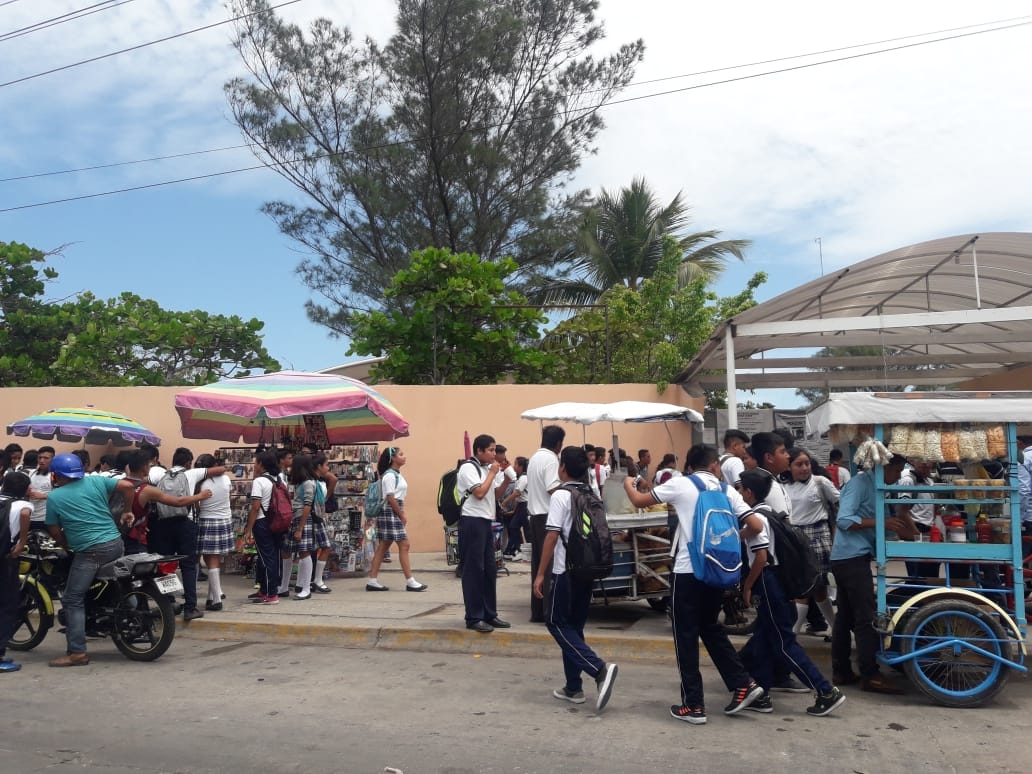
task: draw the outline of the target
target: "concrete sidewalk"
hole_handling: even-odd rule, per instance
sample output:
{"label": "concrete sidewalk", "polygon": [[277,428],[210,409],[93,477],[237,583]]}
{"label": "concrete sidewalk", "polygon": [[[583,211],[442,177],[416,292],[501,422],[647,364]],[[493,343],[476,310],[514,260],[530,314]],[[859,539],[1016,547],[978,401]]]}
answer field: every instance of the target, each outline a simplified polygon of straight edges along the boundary
{"label": "concrete sidewalk", "polygon": [[[295,601],[293,595],[274,606],[253,604],[245,597],[254,590],[252,581],[240,575],[223,576],[224,609],[178,627],[177,635],[200,639],[310,644],[349,647],[556,658],[558,649],[544,625],[530,623],[530,563],[517,562],[508,565],[509,575],[500,572],[497,585],[498,615],[513,624],[511,629],[499,629],[490,634],[479,634],[465,629],[461,584],[442,553],[412,554],[413,575],[429,588],[421,593],[407,592],[397,559],[382,568],[379,580],[390,588],[389,592],[366,592],[365,577],[332,578],[326,582],[333,590],[331,594],[314,594],[309,601]],[[655,611],[644,601],[619,601],[608,605],[594,604],[584,633],[588,642],[603,658],[622,661],[673,663],[674,655],[668,616]],[[804,637],[806,649],[829,648],[820,638]],[[198,598],[205,599],[207,582],[198,583]]]}

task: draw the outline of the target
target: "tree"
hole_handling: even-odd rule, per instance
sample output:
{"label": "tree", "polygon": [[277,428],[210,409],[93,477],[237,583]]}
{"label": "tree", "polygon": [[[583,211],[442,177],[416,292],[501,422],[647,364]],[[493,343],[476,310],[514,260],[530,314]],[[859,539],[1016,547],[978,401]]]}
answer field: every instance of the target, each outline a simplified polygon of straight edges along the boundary
{"label": "tree", "polygon": [[[410,267],[397,272],[386,291],[389,310],[354,314],[354,331],[349,354],[385,355],[387,359],[373,368],[372,376],[403,384],[494,384],[511,376],[519,381],[536,381],[551,369],[551,358],[536,348],[539,326],[545,319],[539,310],[526,306],[526,298],[506,287],[506,277],[518,267],[510,258],[490,263],[468,253],[454,254],[444,249],[430,248],[412,254]],[[400,296],[415,298],[412,310],[404,311],[390,306],[391,299]]]}
{"label": "tree", "polygon": [[[905,354],[902,350],[890,347],[870,346],[850,346],[848,347],[829,347],[820,349],[814,354],[813,358],[874,357],[881,358],[883,362],[882,368],[886,376],[886,383],[874,388],[859,386],[844,387],[832,389],[833,392],[862,392],[877,391],[886,392],[905,391],[911,386],[907,380],[907,375],[914,370],[935,370],[941,366],[927,365],[916,368],[912,366],[894,364],[893,356]],[[807,400],[808,407],[812,408],[827,400],[829,390],[823,387],[804,387],[796,389],[796,394]],[[851,371],[869,372],[870,367],[866,365],[854,366],[836,366],[832,367],[816,366],[807,370],[841,374],[847,374]],[[890,373],[900,375],[899,383],[891,384]]]}
{"label": "tree", "polygon": [[679,258],[679,285],[686,285],[696,278],[710,283],[722,272],[729,257],[743,259],[744,251],[751,243],[747,240],[717,240],[721,232],[715,230],[684,234],[690,220],[688,207],[683,203],[680,192],[669,204],[662,205],[644,178],[639,177],[617,194],[603,190],[587,211],[577,240],[578,257],[569,263],[557,277],[542,284],[532,296],[544,302],[593,303],[608,289],[621,284],[635,291],[642,280],[654,275],[668,248],[667,237],[674,237]]}
{"label": "tree", "polygon": [[0,243],[0,380],[0,386],[80,386],[204,384],[231,375],[246,375],[252,367],[275,371],[279,366],[262,345],[260,332],[264,325],[261,320],[210,314],[204,311],[179,312],[162,309],[156,302],[127,292],[104,302],[88,292],[66,301],[47,303],[41,299],[47,282],[59,276],[52,267],[41,266],[48,254],[20,244]]}
{"label": "tree", "polygon": [[[350,312],[381,308],[389,279],[408,265],[410,253],[430,245],[473,254],[492,262],[511,255],[521,270],[510,281],[524,281],[572,252],[569,238],[586,195],[563,191],[604,124],[598,110],[630,81],[645,49],[641,41],[621,46],[614,54],[598,59],[585,52],[604,38],[603,26],[594,19],[598,0],[398,0],[397,32],[383,48],[321,18],[307,32],[278,18],[266,0],[232,0],[233,15],[241,16],[235,44],[251,77],[231,80],[225,88],[234,120],[260,159],[303,193],[308,205],[269,201],[263,209],[285,233],[312,253],[299,266],[301,278],[322,300],[308,302],[308,316],[339,334],[350,333]],[[397,295],[390,300],[394,308],[408,308],[415,300]]]}
{"label": "tree", "polygon": [[[680,247],[677,239],[667,234],[663,241],[665,250],[652,275],[635,289],[619,284],[604,291],[599,300],[609,311],[594,309],[586,310],[559,324],[545,339],[543,348],[558,357],[554,380],[561,383],[630,382],[656,382],[661,391],[695,354],[719,322],[756,304],[752,293],[767,279],[762,272],[753,276],[740,294],[720,299],[708,288],[704,279],[697,278],[684,285],[679,284]],[[609,343],[609,365],[607,369],[607,338]]]}

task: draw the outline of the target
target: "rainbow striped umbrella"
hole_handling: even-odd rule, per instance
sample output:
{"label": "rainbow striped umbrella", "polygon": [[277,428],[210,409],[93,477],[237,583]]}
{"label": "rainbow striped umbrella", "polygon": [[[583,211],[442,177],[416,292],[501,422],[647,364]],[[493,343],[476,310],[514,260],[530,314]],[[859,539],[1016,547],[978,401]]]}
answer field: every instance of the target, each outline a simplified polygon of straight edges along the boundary
{"label": "rainbow striped umbrella", "polygon": [[329,444],[341,444],[391,440],[408,435],[408,422],[388,400],[365,383],[346,377],[330,374],[282,371],[258,376],[230,379],[184,391],[175,395],[175,406],[180,418],[184,437],[237,442],[240,438],[247,444],[275,440],[275,431],[265,432],[270,428],[291,427],[302,422],[304,415],[320,415],[324,418]]}
{"label": "rainbow striped umbrella", "polygon": [[90,444],[106,444],[109,440],[116,446],[127,446],[144,442],[160,445],[160,438],[135,421],[121,415],[87,407],[83,408],[62,408],[52,409],[13,423],[6,428],[7,434],[22,437],[32,436],[39,439],[74,443],[80,441]]}

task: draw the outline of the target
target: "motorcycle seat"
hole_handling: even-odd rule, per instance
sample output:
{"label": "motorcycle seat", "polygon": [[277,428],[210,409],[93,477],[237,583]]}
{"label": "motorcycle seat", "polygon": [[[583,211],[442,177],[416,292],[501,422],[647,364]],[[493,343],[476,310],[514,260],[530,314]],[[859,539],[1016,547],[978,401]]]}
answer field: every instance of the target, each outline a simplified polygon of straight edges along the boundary
{"label": "motorcycle seat", "polygon": [[138,564],[155,563],[163,559],[162,554],[144,553],[125,555],[100,567],[95,578],[99,580],[117,580],[123,578],[130,577]]}

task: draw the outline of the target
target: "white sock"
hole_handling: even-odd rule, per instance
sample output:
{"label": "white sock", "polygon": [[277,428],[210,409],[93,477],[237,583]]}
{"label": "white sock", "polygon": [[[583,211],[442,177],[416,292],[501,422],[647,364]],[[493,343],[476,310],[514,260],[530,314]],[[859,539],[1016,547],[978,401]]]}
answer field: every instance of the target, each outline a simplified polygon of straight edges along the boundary
{"label": "white sock", "polygon": [[312,578],[313,565],[312,556],[309,554],[298,560],[297,584],[301,589],[300,594],[305,595],[311,593],[310,587]]}
{"label": "white sock", "polygon": [[797,613],[797,618],[793,628],[793,632],[798,634],[806,622],[808,610],[808,603],[796,603],[795,605]]}
{"label": "white sock", "polygon": [[375,576],[370,576],[367,580],[367,584],[376,587],[381,587],[382,585]]}
{"label": "white sock", "polygon": [[323,578],[325,569],[327,562],[325,561],[317,560],[315,563],[315,567],[313,581],[314,585],[322,587],[325,586]]}
{"label": "white sock", "polygon": [[831,599],[825,599],[825,600],[817,603],[819,608],[827,621],[830,628],[834,626],[836,614]]}
{"label": "white sock", "polygon": [[293,566],[293,558],[283,558],[281,561],[281,580],[279,590],[280,595],[289,594],[290,582],[290,578]]}
{"label": "white sock", "polygon": [[412,587],[418,587],[423,585],[417,581],[414,577],[415,576],[411,576],[406,579],[407,586]]}
{"label": "white sock", "polygon": [[208,570],[208,594],[209,600],[213,603],[219,603],[221,600],[221,593],[220,568],[213,568]]}

